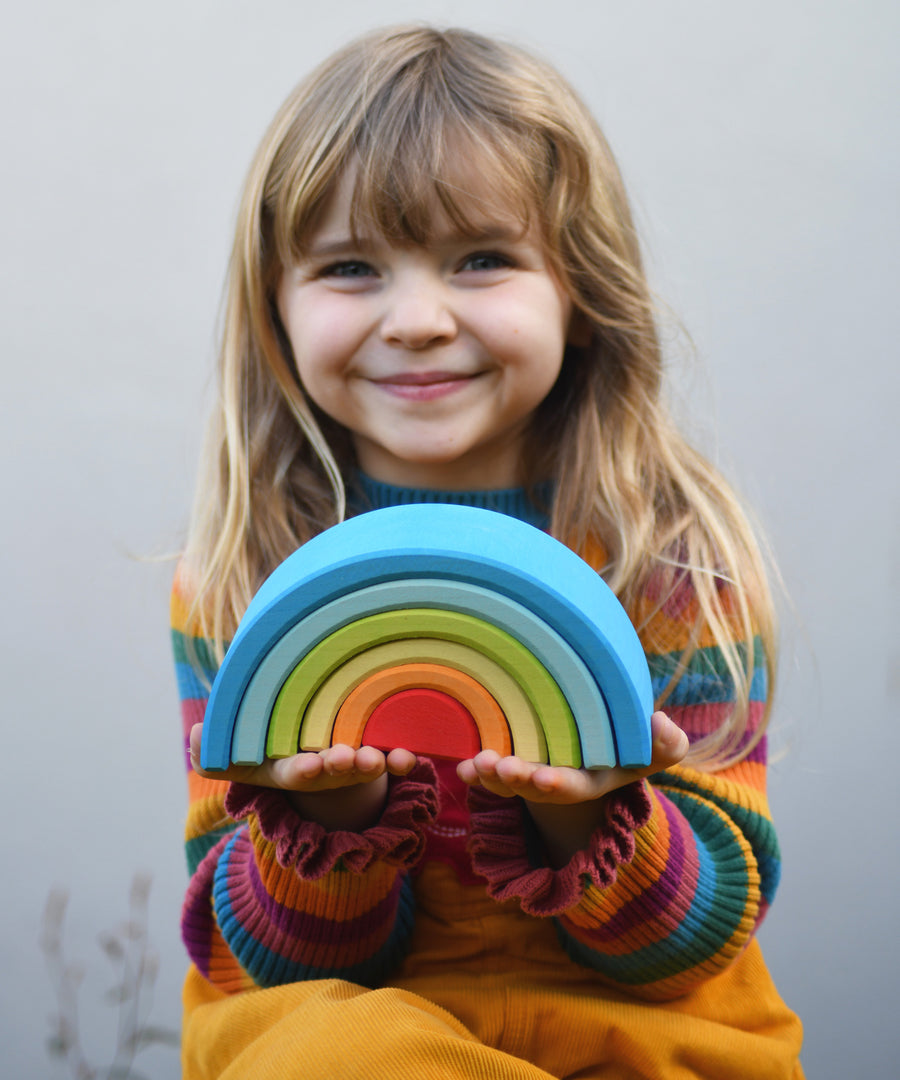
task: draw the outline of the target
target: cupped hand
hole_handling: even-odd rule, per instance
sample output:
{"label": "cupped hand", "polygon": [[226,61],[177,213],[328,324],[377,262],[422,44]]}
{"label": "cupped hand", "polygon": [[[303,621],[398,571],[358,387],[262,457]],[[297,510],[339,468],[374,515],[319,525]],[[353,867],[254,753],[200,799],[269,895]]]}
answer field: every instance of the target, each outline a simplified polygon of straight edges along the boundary
{"label": "cupped hand", "polygon": [[191,765],[195,772],[206,778],[306,793],[324,792],[372,782],[387,774],[399,776],[408,774],[416,762],[416,756],[406,750],[396,749],[387,754],[373,747],[363,747],[356,749],[346,745],[336,745],[318,752],[302,752],[286,758],[266,759],[259,765],[231,765],[226,770],[206,771],[200,767],[200,752],[202,724],[195,724],[191,731],[190,742]]}
{"label": "cupped hand", "polygon": [[520,796],[530,803],[570,805],[596,800],[627,784],[676,764],[683,759],[689,748],[687,736],[663,712],[655,712],[651,718],[652,756],[650,764],[644,767],[628,769],[620,767],[587,770],[530,763],[516,756],[502,757],[494,751],[484,750],[473,758],[460,763],[457,770],[460,779],[471,786],[478,785],[502,797]]}

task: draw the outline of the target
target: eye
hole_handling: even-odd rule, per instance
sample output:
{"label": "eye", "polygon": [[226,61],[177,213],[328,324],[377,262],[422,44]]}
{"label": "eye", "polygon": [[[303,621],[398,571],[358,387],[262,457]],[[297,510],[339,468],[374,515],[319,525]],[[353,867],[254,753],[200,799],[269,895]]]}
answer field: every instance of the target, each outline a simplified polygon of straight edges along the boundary
{"label": "eye", "polygon": [[325,266],[320,272],[322,277],[328,277],[353,280],[373,276],[377,273],[371,265],[361,260],[345,260]]}
{"label": "eye", "polygon": [[509,257],[501,253],[493,251],[479,251],[468,255],[463,261],[460,268],[463,271],[487,272],[511,267],[514,263]]}

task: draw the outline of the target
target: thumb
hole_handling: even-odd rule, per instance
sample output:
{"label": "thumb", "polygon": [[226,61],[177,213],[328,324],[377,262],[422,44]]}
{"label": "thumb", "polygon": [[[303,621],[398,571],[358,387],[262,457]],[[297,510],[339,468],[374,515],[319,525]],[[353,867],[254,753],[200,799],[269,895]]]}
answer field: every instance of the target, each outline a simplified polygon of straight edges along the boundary
{"label": "thumb", "polygon": [[653,769],[664,769],[676,764],[684,758],[690,747],[687,735],[663,711],[657,711],[651,716],[652,755],[651,762]]}

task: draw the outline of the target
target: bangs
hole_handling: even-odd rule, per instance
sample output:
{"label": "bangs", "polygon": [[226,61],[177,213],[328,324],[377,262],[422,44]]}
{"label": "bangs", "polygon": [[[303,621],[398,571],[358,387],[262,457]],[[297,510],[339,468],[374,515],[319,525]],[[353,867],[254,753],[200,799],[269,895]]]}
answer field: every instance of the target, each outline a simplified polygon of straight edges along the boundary
{"label": "bangs", "polygon": [[[293,191],[281,190],[279,213],[274,214],[272,239],[284,264],[300,257],[324,209],[343,178],[353,177],[350,227],[354,237],[378,235],[395,244],[428,244],[442,226],[476,238],[499,212],[520,222],[525,232],[537,216],[542,233],[546,232],[543,218],[554,183],[556,152],[548,133],[522,107],[522,97],[515,97],[500,65],[490,66],[467,63],[451,49],[417,53],[378,80],[371,72],[355,101],[346,104],[340,122],[328,124],[328,141],[320,141],[302,167],[288,167],[282,175]],[[299,139],[293,149],[305,156]]]}
{"label": "bangs", "polygon": [[415,109],[399,123],[388,123],[387,139],[374,130],[357,151],[357,167],[353,193],[350,225],[354,235],[376,232],[392,243],[425,245],[432,241],[438,229],[447,225],[463,236],[478,237],[498,212],[519,222],[526,232],[542,202],[543,186],[531,166],[537,154],[530,135],[526,155],[511,132],[479,131],[470,123],[463,127],[458,120],[430,123]]}

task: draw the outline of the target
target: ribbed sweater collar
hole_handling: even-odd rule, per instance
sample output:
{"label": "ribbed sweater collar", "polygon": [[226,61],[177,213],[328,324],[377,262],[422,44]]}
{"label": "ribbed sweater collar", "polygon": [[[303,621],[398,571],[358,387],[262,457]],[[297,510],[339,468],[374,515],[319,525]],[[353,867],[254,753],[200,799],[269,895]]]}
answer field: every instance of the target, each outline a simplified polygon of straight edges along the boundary
{"label": "ribbed sweater collar", "polygon": [[[403,487],[377,481],[359,472],[355,479],[355,484],[349,495],[351,513],[357,513],[394,506],[418,503],[445,503],[470,506],[501,512],[542,529],[547,529],[548,517],[545,507],[536,505],[525,488],[514,488],[494,490],[448,491],[435,489]],[[539,485],[535,493],[535,498],[548,506],[553,491],[550,483]]]}

